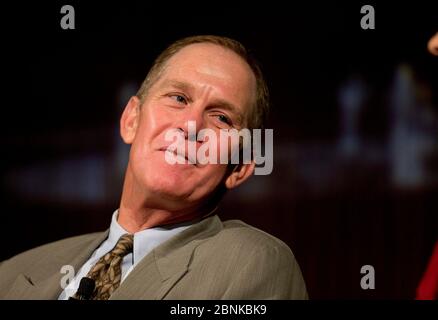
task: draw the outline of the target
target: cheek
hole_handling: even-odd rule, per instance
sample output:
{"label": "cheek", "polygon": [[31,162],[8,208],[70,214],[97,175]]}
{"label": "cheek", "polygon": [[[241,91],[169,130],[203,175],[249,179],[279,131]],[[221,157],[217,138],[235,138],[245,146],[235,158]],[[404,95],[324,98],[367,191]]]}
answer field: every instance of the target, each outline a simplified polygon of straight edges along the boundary
{"label": "cheek", "polygon": [[238,136],[234,137],[224,136],[219,135],[221,134],[216,134],[212,135],[211,132],[208,137],[205,141],[203,145],[198,149],[198,161],[202,164],[209,163],[213,163],[220,164],[224,165],[232,163],[239,163],[239,140]]}
{"label": "cheek", "polygon": [[134,160],[138,160],[138,158],[143,156],[148,153],[147,152],[148,138],[147,132],[144,131],[146,130],[139,130],[139,131],[135,138],[131,148],[131,152],[133,153]]}
{"label": "cheek", "polygon": [[129,160],[133,168],[138,173],[144,172],[147,168],[148,163],[150,158],[152,154],[152,139],[151,132],[145,129],[145,127],[140,127],[131,146],[130,154],[129,156]]}
{"label": "cheek", "polygon": [[143,158],[143,160],[148,158],[157,146],[154,146],[154,142],[163,130],[163,126],[167,125],[162,121],[166,118],[157,111],[158,109],[152,106],[148,105],[143,105],[142,113],[135,137],[132,145],[132,149],[134,153],[136,159],[139,157]]}
{"label": "cheek", "polygon": [[197,182],[201,190],[206,191],[211,191],[215,189],[222,181],[226,172],[227,165],[212,164],[200,170],[204,172],[200,172],[198,176],[199,178]]}
{"label": "cheek", "polygon": [[233,164],[236,160],[238,164],[239,158],[238,160],[239,155],[238,150],[239,152],[239,143],[238,139],[226,137],[225,138],[219,139],[217,145],[217,152],[219,160],[222,159],[228,161],[225,163],[222,161],[219,163],[226,164],[228,164],[231,163],[234,159]]}
{"label": "cheek", "polygon": [[146,169],[145,160],[143,155],[144,154],[143,147],[143,146],[137,143],[131,146],[131,148],[129,158],[130,165],[137,179],[141,177],[142,175],[141,173],[145,171]]}

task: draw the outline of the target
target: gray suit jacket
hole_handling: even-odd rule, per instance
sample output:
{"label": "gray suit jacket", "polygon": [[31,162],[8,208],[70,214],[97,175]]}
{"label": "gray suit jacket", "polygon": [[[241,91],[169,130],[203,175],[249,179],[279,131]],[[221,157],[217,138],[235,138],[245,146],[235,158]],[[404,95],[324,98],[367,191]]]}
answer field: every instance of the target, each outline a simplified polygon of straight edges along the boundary
{"label": "gray suit jacket", "polygon": [[[266,233],[237,220],[223,222],[215,215],[197,223],[159,246],[141,260],[109,299],[307,299],[306,287],[299,267],[291,251],[286,244]],[[66,239],[45,245],[22,253],[0,264],[0,299],[57,299],[62,290],[60,282],[64,275],[60,271],[63,265],[72,265],[77,272],[93,252],[107,237],[108,231],[101,233],[94,233]]]}

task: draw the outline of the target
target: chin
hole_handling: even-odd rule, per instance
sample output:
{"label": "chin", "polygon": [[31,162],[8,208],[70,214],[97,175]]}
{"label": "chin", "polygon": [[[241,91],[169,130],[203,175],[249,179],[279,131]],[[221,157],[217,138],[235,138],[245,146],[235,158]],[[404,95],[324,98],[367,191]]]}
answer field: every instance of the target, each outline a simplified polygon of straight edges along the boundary
{"label": "chin", "polygon": [[191,185],[186,174],[177,170],[173,169],[174,170],[155,170],[149,173],[145,178],[148,189],[152,191],[153,193],[162,195],[168,198],[172,198],[179,199],[188,197],[192,193],[193,189],[189,186]]}

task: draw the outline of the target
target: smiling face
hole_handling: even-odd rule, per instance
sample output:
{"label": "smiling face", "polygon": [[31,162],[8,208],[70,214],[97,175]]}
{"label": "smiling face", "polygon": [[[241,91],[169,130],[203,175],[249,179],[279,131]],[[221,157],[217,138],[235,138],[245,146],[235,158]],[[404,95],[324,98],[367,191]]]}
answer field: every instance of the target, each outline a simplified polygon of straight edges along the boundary
{"label": "smiling face", "polygon": [[[149,89],[142,105],[137,97],[131,98],[121,119],[121,132],[125,143],[132,143],[125,186],[132,193],[142,193],[146,200],[163,209],[172,210],[183,210],[187,208],[196,207],[211,196],[219,185],[224,183],[226,187],[232,188],[243,182],[251,175],[254,168],[253,164],[241,165],[230,175],[227,164],[209,164],[203,165],[181,164],[169,164],[165,159],[165,150],[172,142],[164,140],[167,131],[177,131],[185,134],[186,150],[187,146],[188,121],[196,121],[196,132],[205,128],[216,130],[218,139],[218,147],[220,146],[219,129],[244,128],[247,124],[248,114],[255,102],[256,82],[253,73],[245,61],[232,51],[214,44],[200,43],[184,47],[168,60],[162,73]],[[202,142],[196,142],[197,150]]]}

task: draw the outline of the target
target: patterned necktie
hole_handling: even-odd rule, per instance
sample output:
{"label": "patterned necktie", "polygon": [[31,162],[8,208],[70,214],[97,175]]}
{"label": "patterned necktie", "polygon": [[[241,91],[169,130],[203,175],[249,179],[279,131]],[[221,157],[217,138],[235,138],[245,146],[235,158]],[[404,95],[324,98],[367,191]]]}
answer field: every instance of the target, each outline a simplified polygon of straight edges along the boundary
{"label": "patterned necktie", "polygon": [[123,234],[118,241],[115,247],[109,252],[99,259],[97,263],[91,268],[86,277],[93,279],[95,282],[95,288],[91,298],[93,300],[107,300],[115,290],[119,287],[121,280],[121,264],[124,256],[132,252],[133,248],[133,234]]}

